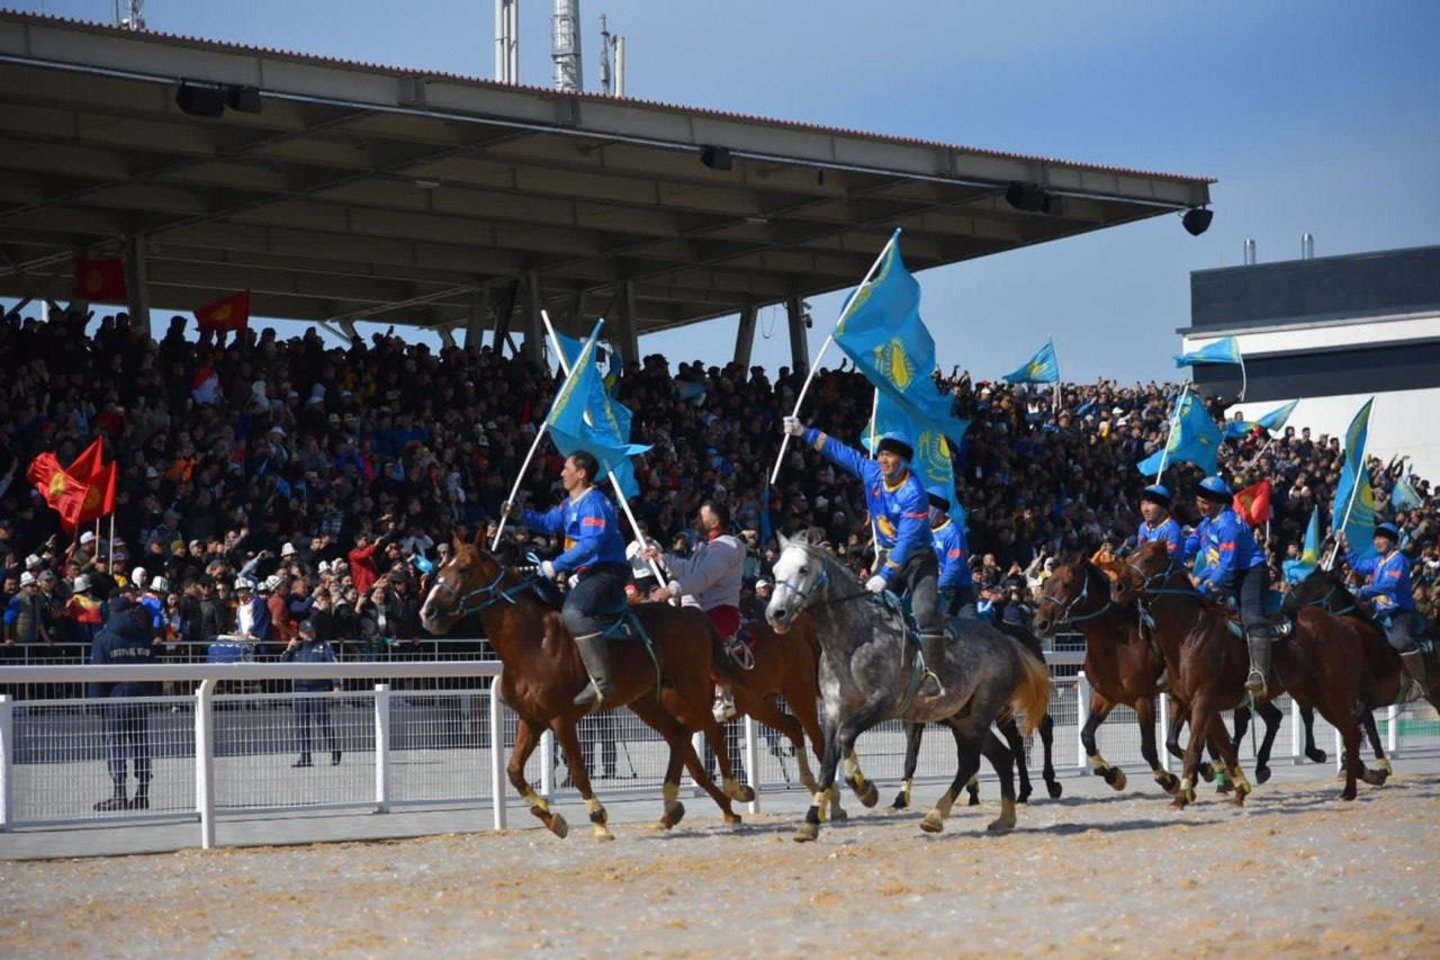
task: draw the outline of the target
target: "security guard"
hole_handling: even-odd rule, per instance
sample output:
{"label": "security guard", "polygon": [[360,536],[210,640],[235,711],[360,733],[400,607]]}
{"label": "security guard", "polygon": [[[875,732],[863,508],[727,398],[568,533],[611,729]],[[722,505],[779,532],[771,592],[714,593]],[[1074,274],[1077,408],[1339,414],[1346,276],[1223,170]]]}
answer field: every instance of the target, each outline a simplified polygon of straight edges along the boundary
{"label": "security guard", "polygon": [[[152,772],[147,705],[133,702],[118,702],[104,706],[107,741],[107,764],[114,788],[112,797],[94,804],[94,810],[106,812],[130,809],[149,809],[148,795]],[[155,659],[149,614],[122,596],[111,600],[109,618],[92,643],[91,664],[103,666],[124,666],[150,664]],[[123,681],[114,683],[91,683],[88,694],[92,698],[131,698],[157,695],[155,682]],[[127,799],[127,760],[138,784],[133,799]]]}
{"label": "security guard", "polygon": [[1245,631],[1251,661],[1245,687],[1253,693],[1262,693],[1267,686],[1274,633],[1264,611],[1264,598],[1269,585],[1268,566],[1250,528],[1232,509],[1233,492],[1219,476],[1210,476],[1201,481],[1196,493],[1196,507],[1205,517],[1187,540],[1183,552],[1185,561],[1202,552],[1206,561],[1206,568],[1197,586],[1201,591],[1221,599],[1234,598]]}
{"label": "security guard", "polygon": [[[326,697],[305,696],[294,700],[294,711],[299,757],[292,767],[308,767],[313,766],[311,752],[311,725],[318,726],[330,753],[332,766],[340,764],[342,756],[332,726],[330,714],[330,700]],[[296,636],[290,640],[280,657],[283,662],[310,663],[336,663],[336,657],[328,643],[317,638],[314,623],[307,619],[299,623]],[[320,679],[300,679],[293,682],[296,693],[315,694],[331,689],[337,692],[342,688],[339,681]]]}
{"label": "security guard", "polygon": [[1397,548],[1400,537],[1398,528],[1392,522],[1382,522],[1375,529],[1373,542],[1377,556],[1362,559],[1356,551],[1347,551],[1347,562],[1355,573],[1369,576],[1369,583],[1361,589],[1360,596],[1372,599],[1376,613],[1385,626],[1388,642],[1399,654],[1407,670],[1423,690],[1426,683],[1426,671],[1423,660],[1423,654],[1411,633],[1414,609],[1409,558]]}

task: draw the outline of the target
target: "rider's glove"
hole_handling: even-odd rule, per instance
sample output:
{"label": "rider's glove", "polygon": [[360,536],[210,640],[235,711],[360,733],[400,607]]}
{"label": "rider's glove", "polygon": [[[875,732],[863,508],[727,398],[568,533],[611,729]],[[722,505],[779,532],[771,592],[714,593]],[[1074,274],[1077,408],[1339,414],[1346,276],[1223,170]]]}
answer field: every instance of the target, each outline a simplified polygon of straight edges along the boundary
{"label": "rider's glove", "polygon": [[886,578],[882,575],[876,574],[869,579],[865,585],[865,589],[873,594],[878,594],[882,593],[887,589],[888,585]]}
{"label": "rider's glove", "polygon": [[788,416],[783,419],[783,432],[791,436],[798,437],[802,436],[805,431],[805,425],[800,421],[798,417]]}
{"label": "rider's glove", "polygon": [[556,568],[553,562],[549,560],[545,560],[541,564],[539,569],[542,575],[548,579],[555,580],[559,578],[562,574]]}

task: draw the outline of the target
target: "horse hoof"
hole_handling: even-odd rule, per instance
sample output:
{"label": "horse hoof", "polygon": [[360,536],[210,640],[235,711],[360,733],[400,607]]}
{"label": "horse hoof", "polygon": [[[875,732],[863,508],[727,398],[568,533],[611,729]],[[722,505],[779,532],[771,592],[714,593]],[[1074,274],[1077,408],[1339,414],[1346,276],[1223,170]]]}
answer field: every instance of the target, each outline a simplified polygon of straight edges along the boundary
{"label": "horse hoof", "polygon": [[848,812],[832,803],[829,813],[829,819],[833,822],[837,822],[848,821],[849,817]]}
{"label": "horse hoof", "polygon": [[893,811],[901,811],[908,808],[908,798],[903,790],[898,792],[890,808]]}
{"label": "horse hoof", "polygon": [[1354,786],[1348,786],[1341,792],[1341,799],[1347,801],[1354,801],[1357,795],[1357,791]]}
{"label": "horse hoof", "polygon": [[981,801],[977,791],[976,793],[970,793],[968,798],[967,805],[972,807],[981,805]]}
{"label": "horse hoof", "polygon": [[1268,782],[1272,775],[1272,770],[1267,766],[1257,766],[1255,772],[1255,779],[1258,784],[1262,785]]}
{"label": "horse hoof", "polygon": [[852,781],[850,785],[855,796],[864,807],[869,808],[875,807],[879,801],[878,789],[873,781],[866,780],[862,787],[856,787]]}
{"label": "horse hoof", "polygon": [[660,821],[661,827],[668,830],[679,824],[683,820],[686,811],[684,805],[679,800],[667,802]]}
{"label": "horse hoof", "polygon": [[1363,775],[1364,782],[1373,786],[1381,786],[1385,784],[1388,778],[1388,773],[1382,769],[1377,768],[1375,769],[1367,769]]}
{"label": "horse hoof", "polygon": [[1389,759],[1387,758],[1382,758],[1377,761],[1377,768],[1384,771],[1387,776],[1394,776],[1394,769]]}
{"label": "horse hoof", "polygon": [[1180,785],[1179,779],[1173,774],[1163,771],[1157,771],[1155,777],[1157,784],[1168,794],[1175,795],[1179,789]]}
{"label": "horse hoof", "polygon": [[1060,799],[1063,793],[1063,785],[1057,781],[1047,781],[1047,791],[1051,799]]}
{"label": "horse hoof", "polygon": [[1126,788],[1128,781],[1124,771],[1117,767],[1109,767],[1104,771],[1103,778],[1107,784],[1117,791],[1122,791]]}
{"label": "horse hoof", "polygon": [[1032,789],[1028,784],[1017,793],[1016,802],[1023,804],[1028,803],[1028,800],[1032,793]]}
{"label": "horse hoof", "polygon": [[740,784],[736,789],[732,798],[738,802],[743,802],[748,803],[754,801],[756,796],[753,789],[748,784]]}
{"label": "horse hoof", "polygon": [[819,833],[819,825],[805,822],[798,827],[793,838],[794,842],[812,842],[818,839]]}
{"label": "horse hoof", "polygon": [[594,838],[598,841],[613,841],[615,838],[613,833],[603,824],[596,824],[593,828],[593,832]]}
{"label": "horse hoof", "polygon": [[1201,762],[1197,769],[1199,774],[1204,781],[1208,783],[1213,782],[1215,778],[1215,769],[1207,762]]}
{"label": "horse hoof", "polygon": [[742,819],[741,815],[733,813],[725,813],[723,816],[723,822],[728,825],[735,826],[742,824]]}
{"label": "horse hoof", "polygon": [[986,826],[987,832],[993,835],[1004,834],[1008,833],[1014,830],[1015,826],[1015,822],[1002,817],[996,819]]}
{"label": "horse hoof", "polygon": [[1328,754],[1322,749],[1315,748],[1305,751],[1306,758],[1314,763],[1322,764],[1328,761]]}
{"label": "horse hoof", "polygon": [[932,810],[925,815],[920,824],[921,829],[928,833],[939,833],[943,831],[944,825],[943,818],[938,811]]}
{"label": "horse hoof", "polygon": [[562,839],[567,837],[569,828],[568,823],[562,815],[554,812],[546,822],[547,828],[558,837]]}

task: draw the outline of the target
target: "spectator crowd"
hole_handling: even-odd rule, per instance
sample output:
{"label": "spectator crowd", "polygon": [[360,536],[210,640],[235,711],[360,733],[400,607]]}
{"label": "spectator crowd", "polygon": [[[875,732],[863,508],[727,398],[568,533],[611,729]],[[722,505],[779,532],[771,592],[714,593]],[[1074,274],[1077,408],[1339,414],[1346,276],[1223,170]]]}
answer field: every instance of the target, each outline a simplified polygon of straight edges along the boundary
{"label": "spectator crowd", "polygon": [[[555,393],[554,373],[486,348],[432,348],[387,335],[328,346],[316,329],[284,342],[271,330],[190,341],[178,316],[159,342],[123,313],[97,321],[58,313],[44,323],[10,314],[0,324],[0,596],[6,645],[90,641],[103,622],[105,604],[124,592],[148,607],[158,644],[240,635],[280,652],[308,619],[321,640],[367,655],[420,638],[419,605],[453,538],[487,534]],[[1176,384],[1066,384],[1057,409],[1048,394],[1001,382],[979,382],[957,370],[938,381],[972,425],[955,452],[957,494],[967,513],[972,562],[983,600],[1017,617],[1056,560],[1134,536],[1142,478],[1134,464],[1163,445]],[[636,464],[641,493],[631,504],[647,536],[682,554],[693,543],[692,520],[703,499],[727,502],[750,549],[746,586],[763,579],[777,531],[819,526],[858,574],[868,565],[869,533],[861,488],[810,452],[791,448],[777,486],[763,494],[785,416],[804,382],[798,372],[671,362],[654,354],[624,367],[616,389],[635,414],[632,440],[653,446]],[[1267,476],[1275,485],[1266,545],[1278,584],[1280,562],[1298,552],[1313,505],[1326,517],[1343,459],[1341,440],[1288,426],[1277,437],[1256,433],[1224,445],[1221,471],[1236,489]],[[47,450],[67,464],[98,434],[121,467],[114,521],[69,534],[24,476],[31,459]],[[844,367],[819,373],[801,418],[854,444],[870,414],[871,392],[861,375]],[[1423,506],[1394,514],[1414,560],[1417,601],[1430,614],[1440,605],[1439,504],[1428,481],[1411,478]],[[526,500],[542,508],[558,501],[561,456],[546,443],[521,487]],[[1195,521],[1189,503],[1199,472],[1181,464],[1166,474],[1182,521]],[[1403,462],[1370,460],[1372,483],[1387,516],[1391,486],[1406,471]],[[542,541],[521,544],[543,554],[556,546]]]}

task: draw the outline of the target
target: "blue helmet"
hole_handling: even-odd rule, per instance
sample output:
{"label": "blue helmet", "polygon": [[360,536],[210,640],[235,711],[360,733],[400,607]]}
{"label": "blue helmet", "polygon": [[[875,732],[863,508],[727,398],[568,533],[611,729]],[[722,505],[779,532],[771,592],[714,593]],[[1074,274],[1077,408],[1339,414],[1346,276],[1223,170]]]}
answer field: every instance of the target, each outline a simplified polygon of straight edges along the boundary
{"label": "blue helmet", "polygon": [[898,455],[908,462],[912,460],[914,455],[913,447],[908,436],[902,432],[893,431],[883,434],[876,446],[876,453],[888,450]]}
{"label": "blue helmet", "polygon": [[1140,501],[1149,501],[1167,509],[1171,506],[1171,494],[1167,487],[1157,483],[1144,488],[1140,496]]}
{"label": "blue helmet", "polygon": [[1378,537],[1385,537],[1391,540],[1392,543],[1398,543],[1400,539],[1400,533],[1397,526],[1392,522],[1387,521],[1379,524],[1375,527],[1374,535]]}
{"label": "blue helmet", "polygon": [[1229,503],[1233,500],[1234,493],[1225,482],[1218,476],[1211,476],[1205,478],[1201,481],[1197,490],[1197,496],[1209,500],[1218,502]]}

